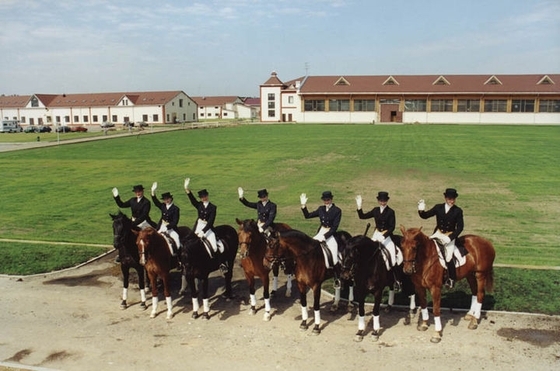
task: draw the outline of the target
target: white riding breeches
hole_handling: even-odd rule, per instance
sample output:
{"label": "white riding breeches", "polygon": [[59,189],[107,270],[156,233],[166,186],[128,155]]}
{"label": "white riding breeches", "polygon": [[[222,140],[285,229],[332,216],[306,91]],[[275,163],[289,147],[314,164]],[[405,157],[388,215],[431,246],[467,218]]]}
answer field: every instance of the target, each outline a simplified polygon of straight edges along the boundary
{"label": "white riding breeches", "polygon": [[[454,249],[455,249],[455,240],[451,240],[450,242],[444,245],[445,255],[445,260],[446,262],[450,262],[452,258]],[[438,230],[437,230],[428,238],[432,239],[436,239],[441,241],[442,237],[448,237],[447,235]]]}
{"label": "white riding breeches", "polygon": [[[205,232],[205,237],[210,243],[214,252],[217,252],[219,247],[220,254],[224,251],[224,247],[221,243],[218,247],[216,237],[214,230],[210,229]],[[199,232],[203,231],[204,228],[207,224],[207,222],[200,219],[198,219],[197,226],[195,232],[198,235]]]}
{"label": "white riding breeches", "polygon": [[[336,240],[333,235],[325,240],[327,246],[331,252],[333,260],[333,264],[336,265],[338,262],[338,245]],[[324,235],[330,230],[330,228],[322,227],[319,231],[313,238],[320,241],[324,239]]]}

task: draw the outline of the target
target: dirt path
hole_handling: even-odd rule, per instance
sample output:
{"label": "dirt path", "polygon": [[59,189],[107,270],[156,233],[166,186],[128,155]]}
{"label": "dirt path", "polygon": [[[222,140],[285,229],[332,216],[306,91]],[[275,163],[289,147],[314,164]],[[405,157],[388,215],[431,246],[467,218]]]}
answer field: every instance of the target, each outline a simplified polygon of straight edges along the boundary
{"label": "dirt path", "polygon": [[[353,341],[357,326],[356,314],[348,316],[345,309],[330,314],[330,297],[323,295],[322,332],[318,337],[299,330],[301,311],[294,294],[292,298],[284,298],[284,285],[272,303],[274,313],[271,322],[262,321],[262,309],[254,316],[248,315],[248,291],[239,266],[235,266],[234,291],[238,298],[228,302],[220,297],[222,280],[218,274],[211,279],[211,320],[191,319],[191,300],[177,297],[178,278],[175,274],[174,317],[170,322],[165,320],[165,304],[160,301],[159,314],[155,319],[149,319],[149,310],[141,311],[137,285],[131,285],[129,301],[132,305],[126,310],[119,309],[122,286],[120,271],[111,255],[80,268],[48,275],[24,278],[0,277],[0,288],[3,294],[0,303],[0,369],[73,370],[177,370],[181,369],[214,370],[224,366],[232,370],[270,369],[275,370],[359,370],[367,368],[413,370],[425,369],[436,370],[560,370],[560,317],[495,313],[488,313],[477,330],[469,331],[461,313],[443,312],[444,335],[441,344],[430,344],[433,326],[426,332],[418,332],[414,326],[403,326],[404,311],[397,310],[381,316],[381,325],[386,329],[377,343],[368,337],[359,343]],[[371,331],[371,308],[368,308],[368,331]]]}

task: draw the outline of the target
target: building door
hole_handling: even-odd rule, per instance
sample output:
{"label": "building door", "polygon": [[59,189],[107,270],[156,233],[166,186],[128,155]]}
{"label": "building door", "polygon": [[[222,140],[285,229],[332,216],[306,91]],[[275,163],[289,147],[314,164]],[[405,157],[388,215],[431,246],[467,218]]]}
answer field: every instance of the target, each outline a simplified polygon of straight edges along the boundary
{"label": "building door", "polygon": [[382,104],[380,105],[381,109],[381,116],[380,114],[381,119],[380,122],[402,122],[402,112],[399,111],[399,104],[395,104],[391,103],[392,104]]}

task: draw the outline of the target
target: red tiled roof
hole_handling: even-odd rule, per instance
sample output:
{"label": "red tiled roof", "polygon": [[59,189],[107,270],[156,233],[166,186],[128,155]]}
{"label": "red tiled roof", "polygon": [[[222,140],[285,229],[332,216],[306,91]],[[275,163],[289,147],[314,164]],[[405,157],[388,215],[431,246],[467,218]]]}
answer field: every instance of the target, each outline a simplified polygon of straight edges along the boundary
{"label": "red tiled roof", "polygon": [[[412,93],[427,94],[482,93],[486,94],[507,93],[551,93],[556,94],[560,93],[560,74],[551,74],[547,75],[425,75],[361,76],[308,76],[301,87],[300,94],[391,94]],[[544,79],[553,82],[548,84],[538,83]],[[490,81],[502,82],[497,84],[487,83]],[[444,82],[444,84],[436,84],[437,81]],[[393,85],[386,83],[392,81]]]}
{"label": "red tiled roof", "polygon": [[260,108],[261,99],[257,97],[250,97],[245,99],[244,103],[249,106],[259,106]]}
{"label": "red tiled roof", "polygon": [[222,106],[229,103],[233,104],[238,101],[241,102],[242,100],[237,96],[204,96],[202,97],[194,97],[190,98],[196,102],[199,107],[212,106]]}
{"label": "red tiled roof", "polygon": [[23,96],[17,95],[13,95],[11,96],[0,96],[0,108],[14,108],[23,107],[28,103],[32,96],[28,95]]}

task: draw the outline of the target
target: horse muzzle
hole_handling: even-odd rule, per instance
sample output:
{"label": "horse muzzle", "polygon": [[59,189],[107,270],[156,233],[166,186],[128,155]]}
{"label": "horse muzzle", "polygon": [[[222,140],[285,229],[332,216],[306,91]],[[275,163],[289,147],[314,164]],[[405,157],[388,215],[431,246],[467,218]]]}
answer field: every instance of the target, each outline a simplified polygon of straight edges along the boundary
{"label": "horse muzzle", "polygon": [[416,268],[415,261],[404,261],[403,264],[403,273],[410,275],[416,273]]}

